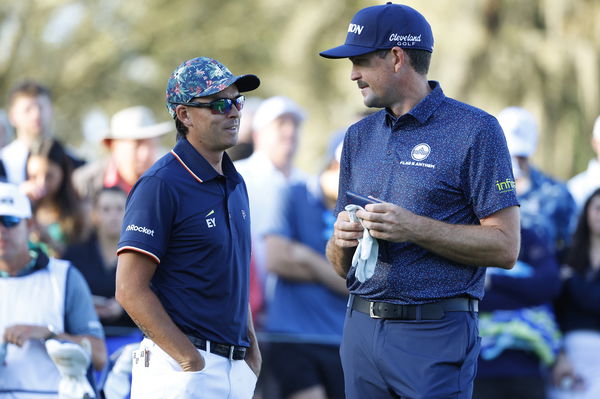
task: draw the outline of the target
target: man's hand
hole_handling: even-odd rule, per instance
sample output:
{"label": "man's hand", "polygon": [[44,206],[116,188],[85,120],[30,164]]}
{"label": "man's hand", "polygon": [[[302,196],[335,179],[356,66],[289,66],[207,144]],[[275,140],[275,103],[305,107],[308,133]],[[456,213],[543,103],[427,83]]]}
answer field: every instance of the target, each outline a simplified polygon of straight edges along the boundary
{"label": "man's hand", "polygon": [[356,211],[356,216],[362,220],[363,224],[369,231],[372,237],[392,242],[401,242],[410,241],[411,227],[415,222],[415,214],[397,205],[390,203],[381,203],[377,204],[367,204],[365,211],[361,210]]}
{"label": "man's hand", "polygon": [[248,365],[257,377],[259,376],[262,364],[262,357],[257,342],[253,341],[247,351],[245,360]]}
{"label": "man's hand", "polygon": [[43,340],[52,334],[46,326],[26,325],[14,325],[7,328],[4,333],[3,340],[6,342],[22,347],[28,339],[38,339]]}
{"label": "man's hand", "polygon": [[333,242],[335,245],[341,248],[345,248],[356,247],[358,244],[358,239],[363,237],[363,228],[359,222],[350,222],[348,211],[343,211],[338,214],[337,220],[334,225]]}
{"label": "man's hand", "polygon": [[196,349],[190,358],[181,359],[177,361],[181,367],[184,372],[195,372],[203,370],[205,366],[205,360]]}
{"label": "man's hand", "polygon": [[326,250],[326,255],[333,267],[336,273],[343,278],[346,278],[355,249],[358,245],[358,239],[362,237],[364,229],[359,222],[351,222],[347,211],[343,211],[338,214],[337,220],[334,225],[334,231],[332,236],[328,242]]}
{"label": "man's hand", "polygon": [[258,378],[261,369],[262,363],[262,357],[258,343],[254,327],[253,322],[252,312],[249,303],[248,308],[248,337],[250,341],[250,346],[247,351],[245,360],[250,368]]}

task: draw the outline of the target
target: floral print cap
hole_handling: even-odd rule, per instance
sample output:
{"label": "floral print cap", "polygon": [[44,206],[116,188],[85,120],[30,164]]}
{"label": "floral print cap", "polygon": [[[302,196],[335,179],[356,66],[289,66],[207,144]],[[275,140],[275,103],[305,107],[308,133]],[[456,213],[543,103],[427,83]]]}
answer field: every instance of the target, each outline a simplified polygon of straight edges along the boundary
{"label": "floral print cap", "polygon": [[166,105],[171,117],[175,118],[175,109],[178,103],[183,103],[190,102],[193,98],[209,96],[219,92],[225,89],[235,83],[240,92],[250,91],[259,87],[260,81],[258,77],[252,74],[237,76],[233,75],[230,70],[218,61],[214,59],[206,57],[198,57],[186,61],[177,67],[171,75],[168,82],[166,92]]}

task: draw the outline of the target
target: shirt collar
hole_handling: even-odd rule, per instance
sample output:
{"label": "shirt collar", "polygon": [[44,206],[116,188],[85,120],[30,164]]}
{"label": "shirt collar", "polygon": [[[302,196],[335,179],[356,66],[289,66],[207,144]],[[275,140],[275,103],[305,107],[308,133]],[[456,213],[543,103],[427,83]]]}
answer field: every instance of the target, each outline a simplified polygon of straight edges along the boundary
{"label": "shirt collar", "polygon": [[[179,140],[171,151],[171,153],[180,163],[199,183],[203,183],[221,176],[200,153],[191,145],[187,139],[184,138]],[[239,183],[241,179],[234,166],[228,154],[224,151],[222,161],[222,167],[224,176],[230,179],[235,183]]]}
{"label": "shirt collar", "polygon": [[432,116],[435,111],[446,98],[438,81],[428,81],[429,85],[432,91],[408,112],[405,114],[398,117],[395,116],[392,111],[387,108],[385,109],[386,113],[385,120],[386,124],[391,127],[395,127],[399,124],[404,122],[405,123],[410,119],[416,120],[421,124],[423,124]]}
{"label": "shirt collar", "polygon": [[18,272],[16,276],[10,276],[9,272],[0,271],[0,278],[23,277],[45,268],[49,264],[49,259],[40,246],[30,242],[29,245],[29,250],[30,260],[28,264],[22,269]]}

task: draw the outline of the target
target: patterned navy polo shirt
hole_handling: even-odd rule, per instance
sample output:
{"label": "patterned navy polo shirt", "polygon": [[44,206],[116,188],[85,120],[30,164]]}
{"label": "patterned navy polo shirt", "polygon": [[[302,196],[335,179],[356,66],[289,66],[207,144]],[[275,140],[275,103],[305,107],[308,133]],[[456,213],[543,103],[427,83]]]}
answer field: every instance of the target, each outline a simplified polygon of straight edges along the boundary
{"label": "patterned navy polo shirt", "polygon": [[[408,113],[396,118],[388,110],[382,110],[360,121],[349,128],[344,141],[341,163],[340,193],[336,207],[336,215],[350,202],[345,193],[350,190],[366,196],[370,195],[401,206],[417,214],[453,224],[479,224],[479,220],[507,207],[518,205],[510,159],[503,132],[496,119],[484,111],[445,96],[438,82],[430,81],[432,92]],[[351,293],[373,300],[404,304],[415,304],[431,302],[444,298],[465,295],[481,299],[483,297],[485,268],[461,264],[441,257],[411,242],[395,243],[380,240],[379,258],[373,277],[362,284],[354,276],[354,267],[349,271],[348,282]]]}

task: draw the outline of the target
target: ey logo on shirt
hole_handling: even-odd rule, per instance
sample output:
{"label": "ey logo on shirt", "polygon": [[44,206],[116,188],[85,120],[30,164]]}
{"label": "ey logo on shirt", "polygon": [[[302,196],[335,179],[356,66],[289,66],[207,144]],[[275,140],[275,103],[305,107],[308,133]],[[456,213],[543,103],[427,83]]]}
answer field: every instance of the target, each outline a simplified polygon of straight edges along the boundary
{"label": "ey logo on shirt", "polygon": [[207,224],[208,228],[212,228],[216,227],[216,218],[210,218],[208,217],[216,213],[214,212],[216,211],[212,210],[205,216],[205,220]]}

